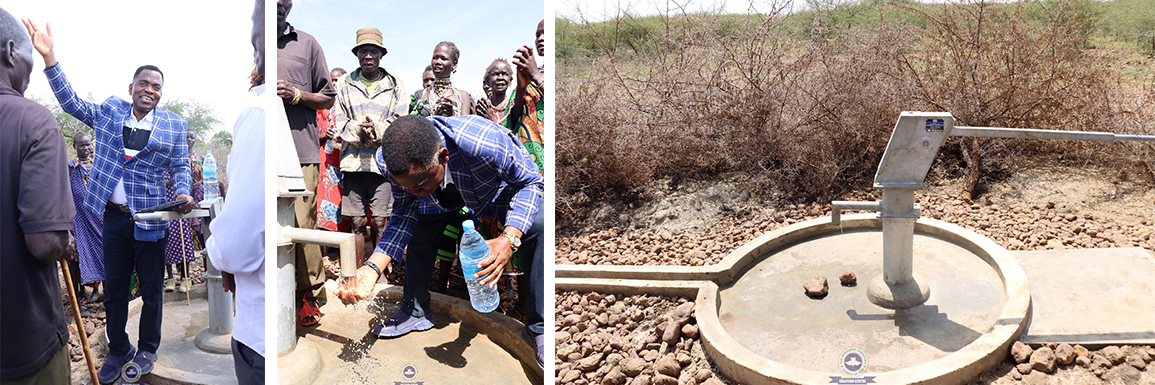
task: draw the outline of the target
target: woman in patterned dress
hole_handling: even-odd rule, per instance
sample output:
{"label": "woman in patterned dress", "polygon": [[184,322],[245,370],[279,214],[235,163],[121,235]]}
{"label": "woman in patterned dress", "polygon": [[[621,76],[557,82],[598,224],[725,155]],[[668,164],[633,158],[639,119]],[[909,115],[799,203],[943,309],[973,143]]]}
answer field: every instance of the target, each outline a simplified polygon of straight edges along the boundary
{"label": "woman in patterned dress", "polygon": [[69,171],[69,177],[76,213],[73,232],[75,241],[77,257],[77,268],[72,271],[73,275],[79,274],[79,281],[76,282],[78,291],[83,291],[83,284],[92,287],[93,292],[87,301],[94,302],[102,300],[103,295],[100,289],[100,284],[103,280],[104,274],[102,239],[102,217],[91,212],[83,207],[83,202],[89,178],[93,164],[93,157],[94,147],[91,135],[85,132],[79,132],[73,136],[73,145],[77,155],[77,159],[68,161]]}
{"label": "woman in patterned dress", "polygon": [[475,113],[492,121],[504,127],[515,103],[513,101],[515,93],[510,91],[510,87],[513,80],[513,73],[511,65],[504,59],[499,58],[494,60],[487,68],[483,80],[483,85],[486,95],[478,99],[475,104]]}
{"label": "woman in patterned dress", "polygon": [[[187,263],[195,259],[194,246],[193,242],[194,236],[192,219],[186,218],[169,221],[169,225],[165,250],[166,273],[168,278],[165,282],[165,291],[178,290],[183,293],[188,291],[191,287],[191,280],[187,277],[188,267]],[[171,201],[175,200],[175,188],[171,176],[165,171],[166,185],[166,200]],[[179,288],[177,285],[173,270],[175,264],[181,277]],[[188,139],[190,149],[195,143],[195,134],[189,134]],[[199,201],[203,196],[203,183],[200,198],[196,197],[197,193],[193,191],[193,199]],[[191,154],[189,160],[191,166],[194,162]]]}
{"label": "woman in patterned dress", "polygon": [[341,223],[340,209],[341,205],[342,193],[340,188],[342,176],[340,169],[340,149],[339,136],[333,126],[332,110],[326,109],[317,110],[317,119],[320,141],[320,159],[321,169],[316,190],[317,220],[316,228],[331,231],[338,231]]}

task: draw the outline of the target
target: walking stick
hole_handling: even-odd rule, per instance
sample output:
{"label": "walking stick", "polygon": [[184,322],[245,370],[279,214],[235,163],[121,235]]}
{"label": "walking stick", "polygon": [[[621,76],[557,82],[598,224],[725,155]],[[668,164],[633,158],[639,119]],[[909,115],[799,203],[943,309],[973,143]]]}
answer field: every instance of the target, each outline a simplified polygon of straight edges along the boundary
{"label": "walking stick", "polygon": [[[186,305],[191,306],[190,294],[191,288],[191,279],[189,276],[189,270],[188,272],[189,265],[189,261],[186,261],[183,263],[185,272],[185,280],[189,280],[190,282],[189,288],[185,289],[186,297]],[[195,249],[194,251],[194,260],[195,258]]]}
{"label": "walking stick", "polygon": [[70,272],[65,259],[62,258],[58,260],[68,287],[67,289],[79,336],[82,344],[83,350],[91,378],[93,384],[100,384],[89,344],[87,339],[87,335],[80,315],[78,303],[75,294],[73,283],[71,279]]}

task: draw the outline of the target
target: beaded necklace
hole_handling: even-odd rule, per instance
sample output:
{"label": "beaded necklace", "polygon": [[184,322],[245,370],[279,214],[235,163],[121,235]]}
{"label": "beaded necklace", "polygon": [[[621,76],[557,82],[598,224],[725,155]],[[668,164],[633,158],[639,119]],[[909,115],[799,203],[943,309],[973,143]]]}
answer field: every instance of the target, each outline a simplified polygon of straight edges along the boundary
{"label": "beaded necklace", "polygon": [[433,92],[436,99],[431,101],[432,103],[431,110],[436,109],[443,99],[449,98],[452,104],[454,116],[460,115],[460,103],[458,99],[456,89],[452,87],[452,84],[449,77],[444,78],[435,78],[431,86]]}

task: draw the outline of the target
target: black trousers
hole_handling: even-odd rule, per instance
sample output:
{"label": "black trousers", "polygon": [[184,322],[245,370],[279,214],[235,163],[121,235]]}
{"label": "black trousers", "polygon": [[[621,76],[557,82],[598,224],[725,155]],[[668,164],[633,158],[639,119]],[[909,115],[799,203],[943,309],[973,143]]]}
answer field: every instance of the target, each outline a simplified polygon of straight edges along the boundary
{"label": "black trousers", "polygon": [[[429,215],[420,215],[406,251],[406,268],[402,307],[414,316],[423,316],[430,307],[430,295],[428,289],[428,282],[431,277],[434,265],[440,250],[455,250],[461,235],[461,224],[468,216],[459,212]],[[522,237],[521,253],[523,272],[528,277],[528,289],[525,301],[526,325],[530,332],[539,335],[544,333],[544,254],[544,210],[539,199],[539,209],[530,228]]]}
{"label": "black trousers", "polygon": [[130,351],[129,337],[125,330],[128,314],[128,303],[131,295],[130,278],[134,269],[137,273],[143,305],[141,309],[138,348],[153,353],[157,351],[161,336],[163,280],[164,274],[164,253],[167,237],[155,242],[136,241],[134,234],[134,224],[129,214],[109,205],[104,214],[103,241],[105,276],[105,291],[106,329],[109,341],[109,355],[124,356]]}

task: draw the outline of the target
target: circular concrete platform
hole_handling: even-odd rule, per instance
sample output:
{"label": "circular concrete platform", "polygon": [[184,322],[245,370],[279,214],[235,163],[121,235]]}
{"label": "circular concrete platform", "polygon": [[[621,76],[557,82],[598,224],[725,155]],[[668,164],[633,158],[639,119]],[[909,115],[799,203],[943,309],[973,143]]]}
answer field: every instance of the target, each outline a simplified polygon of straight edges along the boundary
{"label": "circular concrete platform", "polygon": [[[428,331],[416,332],[393,339],[380,339],[370,333],[371,328],[389,318],[398,308],[401,296],[401,287],[378,285],[381,289],[373,301],[365,300],[354,306],[346,306],[333,299],[321,308],[323,315],[318,327],[298,328],[299,336],[319,351],[324,369],[319,373],[299,373],[316,378],[312,384],[416,383],[421,381],[451,384],[542,384],[541,371],[533,362],[532,350],[518,335],[521,326],[510,318],[494,314],[477,314],[464,300],[433,294],[434,327]],[[295,369],[279,365],[279,375],[282,379],[287,372]]]}
{"label": "circular concrete platform", "polygon": [[[982,260],[962,247],[938,238],[922,235],[915,236],[914,268],[935,291],[925,304],[897,312],[877,306],[867,300],[865,283],[850,287],[839,286],[837,276],[845,270],[852,270],[860,277],[873,277],[882,273],[882,237],[880,231],[856,231],[815,238],[775,252],[753,265],[730,287],[720,289],[719,317],[724,328],[747,348],[765,357],[803,369],[837,371],[841,354],[848,349],[858,349],[865,353],[871,372],[890,371],[914,366],[946,356],[975,340],[994,323],[1002,309],[1004,293],[999,275]],[[807,298],[801,284],[813,276],[827,276],[831,286],[827,296],[822,300]]]}
{"label": "circular concrete platform", "polygon": [[[827,383],[834,377],[875,377],[876,383],[909,383],[950,384],[963,382],[1000,361],[1025,324],[1030,294],[1021,268],[1005,250],[987,238],[960,227],[932,219],[920,218],[915,227],[914,272],[923,277],[933,293],[925,304],[898,312],[874,305],[866,298],[868,280],[882,273],[882,244],[881,223],[874,214],[848,216],[839,227],[830,224],[830,218],[820,218],[780,229],[741,248],[750,252],[728,267],[734,279],[717,289],[707,288],[706,299],[717,306],[699,313],[710,356],[738,381],[756,383]],[[805,296],[802,283],[815,276],[825,276],[830,283],[829,294],[821,300]],[[848,376],[841,364],[850,351],[865,359],[865,372]],[[858,286],[839,286],[838,275],[847,270],[857,273]]]}

